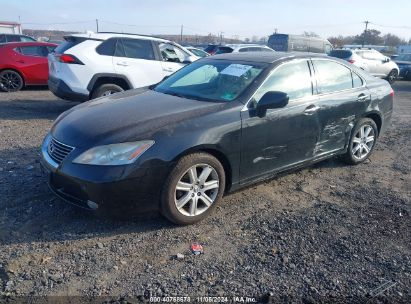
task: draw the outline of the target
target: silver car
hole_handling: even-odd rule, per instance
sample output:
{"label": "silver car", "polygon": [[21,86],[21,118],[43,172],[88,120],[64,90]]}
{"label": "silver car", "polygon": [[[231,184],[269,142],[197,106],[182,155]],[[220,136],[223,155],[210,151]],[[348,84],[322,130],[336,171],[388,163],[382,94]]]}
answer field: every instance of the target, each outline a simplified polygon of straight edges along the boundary
{"label": "silver car", "polygon": [[393,83],[399,74],[399,68],[395,62],[394,62],[388,57],[373,49],[335,49],[330,52],[329,56],[335,57],[346,60],[351,63],[370,73],[372,75],[376,77],[383,78],[392,83]]}

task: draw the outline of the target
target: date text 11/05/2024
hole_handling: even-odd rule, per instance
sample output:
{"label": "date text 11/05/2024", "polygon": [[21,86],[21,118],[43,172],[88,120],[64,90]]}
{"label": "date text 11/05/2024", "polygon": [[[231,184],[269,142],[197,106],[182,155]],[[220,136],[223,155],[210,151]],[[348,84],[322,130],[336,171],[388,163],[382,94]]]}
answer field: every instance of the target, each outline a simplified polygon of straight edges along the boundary
{"label": "date text 11/05/2024", "polygon": [[155,297],[150,297],[150,302],[153,303],[190,303],[194,302],[199,303],[229,303],[227,302],[234,303],[257,303],[257,299],[254,297],[234,296],[230,297],[218,296],[198,296],[194,297],[186,296],[175,296],[157,297],[153,296]]}

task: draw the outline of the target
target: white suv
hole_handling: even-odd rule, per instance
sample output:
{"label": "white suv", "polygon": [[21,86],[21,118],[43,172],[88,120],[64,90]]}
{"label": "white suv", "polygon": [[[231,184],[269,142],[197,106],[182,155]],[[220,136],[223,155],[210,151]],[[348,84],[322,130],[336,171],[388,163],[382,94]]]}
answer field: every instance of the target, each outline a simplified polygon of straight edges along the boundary
{"label": "white suv", "polygon": [[399,75],[399,68],[396,63],[390,60],[390,58],[373,49],[366,49],[335,49],[330,52],[330,56],[339,58],[347,61],[370,73],[372,75],[376,77],[383,78],[390,82],[392,84]]}
{"label": "white suv", "polygon": [[130,89],[148,86],[159,82],[165,77],[175,72],[187,64],[200,58],[181,46],[168,40],[147,36],[130,34],[108,33],[94,33],[90,32],[86,34],[77,34],[65,37],[65,41],[56,48],[54,53],[50,54],[48,58],[49,64],[49,88],[58,97],[69,100],[84,101]]}

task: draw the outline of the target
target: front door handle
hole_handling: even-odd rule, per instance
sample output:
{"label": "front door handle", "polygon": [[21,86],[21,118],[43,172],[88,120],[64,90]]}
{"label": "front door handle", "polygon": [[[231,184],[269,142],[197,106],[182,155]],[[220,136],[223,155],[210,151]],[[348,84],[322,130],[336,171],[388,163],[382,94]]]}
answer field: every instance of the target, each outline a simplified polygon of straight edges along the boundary
{"label": "front door handle", "polygon": [[309,115],[313,114],[320,109],[320,107],[315,105],[311,105],[309,106],[304,110],[304,114]]}
{"label": "front door handle", "polygon": [[116,64],[119,66],[128,66],[130,65],[126,62],[117,62]]}

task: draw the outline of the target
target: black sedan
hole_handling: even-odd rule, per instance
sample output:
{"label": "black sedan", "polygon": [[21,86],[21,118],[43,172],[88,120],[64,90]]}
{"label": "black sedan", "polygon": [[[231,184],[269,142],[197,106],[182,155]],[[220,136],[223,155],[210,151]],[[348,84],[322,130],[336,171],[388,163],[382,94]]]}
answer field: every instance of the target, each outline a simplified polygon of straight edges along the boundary
{"label": "black sedan", "polygon": [[174,223],[191,224],[204,218],[213,210],[223,194],[271,177],[280,172],[305,166],[338,155],[351,164],[358,164],[369,158],[378,137],[388,125],[391,118],[394,92],[388,82],[373,77],[344,61],[320,55],[284,53],[238,53],[214,56],[202,59],[185,67],[155,86],[125,92],[87,102],[64,112],[55,122],[42,147],[42,163],[49,176],[50,188],[60,197],[79,206],[99,212],[129,214],[133,212],[159,211]]}

